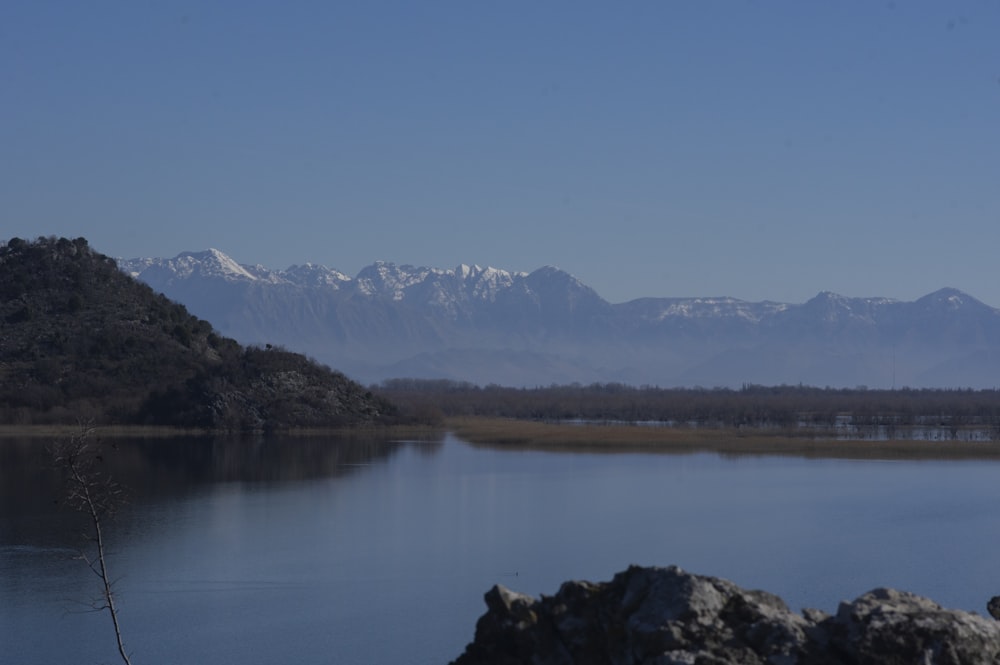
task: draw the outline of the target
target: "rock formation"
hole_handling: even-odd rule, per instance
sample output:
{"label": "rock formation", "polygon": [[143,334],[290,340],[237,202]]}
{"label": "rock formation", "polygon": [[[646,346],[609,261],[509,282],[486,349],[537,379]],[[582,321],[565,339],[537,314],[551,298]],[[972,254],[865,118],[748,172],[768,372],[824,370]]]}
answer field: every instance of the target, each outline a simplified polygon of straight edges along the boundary
{"label": "rock formation", "polygon": [[565,582],[555,595],[537,600],[495,585],[485,596],[488,611],[477,622],[475,639],[452,665],[543,665],[721,665],[725,664],[764,665],[947,665],[1000,663],[1000,623],[969,612],[944,609],[930,600],[908,593],[885,588],[871,591],[850,602],[841,603],[835,615],[808,609],[799,614],[791,612],[779,597],[763,591],[745,590],[726,580],[688,573],[676,567],[646,568],[632,566],[607,583]]}
{"label": "rock formation", "polygon": [[996,619],[1000,620],[1000,596],[993,596],[987,604],[987,609],[990,615]]}

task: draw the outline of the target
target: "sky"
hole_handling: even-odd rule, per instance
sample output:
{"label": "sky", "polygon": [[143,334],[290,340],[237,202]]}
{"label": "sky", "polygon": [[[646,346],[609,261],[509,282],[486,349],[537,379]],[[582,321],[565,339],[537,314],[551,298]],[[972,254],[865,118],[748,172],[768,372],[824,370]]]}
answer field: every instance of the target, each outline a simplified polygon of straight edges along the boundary
{"label": "sky", "polygon": [[376,260],[448,269],[463,263],[525,271],[552,264],[569,272],[613,303],[648,296],[719,296],[798,303],[826,290],[846,295],[914,299],[943,287],[955,287],[1000,308],[1000,0],[938,2],[668,1],[340,2],[6,1],[0,5],[0,237],[82,236],[105,255],[130,258],[218,248],[240,262],[277,269],[312,261],[352,275]]}

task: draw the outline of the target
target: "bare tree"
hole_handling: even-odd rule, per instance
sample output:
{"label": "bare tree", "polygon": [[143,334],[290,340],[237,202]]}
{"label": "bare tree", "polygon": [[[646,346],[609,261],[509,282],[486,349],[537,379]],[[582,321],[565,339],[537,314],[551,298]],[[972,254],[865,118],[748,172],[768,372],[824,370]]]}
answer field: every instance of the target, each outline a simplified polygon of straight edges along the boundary
{"label": "bare tree", "polygon": [[93,427],[82,425],[79,433],[54,445],[54,456],[57,464],[64,470],[66,477],[65,497],[68,504],[88,518],[89,528],[86,537],[91,546],[81,551],[79,556],[98,577],[101,585],[101,596],[91,604],[95,611],[108,611],[112,621],[119,655],[126,665],[132,664],[124,646],[114,591],[114,581],[109,573],[103,528],[106,521],[123,501],[122,488],[98,467],[104,460],[92,442]]}

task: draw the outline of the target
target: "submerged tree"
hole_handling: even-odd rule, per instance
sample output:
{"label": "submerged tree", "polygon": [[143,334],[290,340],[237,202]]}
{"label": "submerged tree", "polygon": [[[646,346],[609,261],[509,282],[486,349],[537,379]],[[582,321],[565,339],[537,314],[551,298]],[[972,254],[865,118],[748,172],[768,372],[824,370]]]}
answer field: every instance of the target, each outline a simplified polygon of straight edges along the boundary
{"label": "submerged tree", "polygon": [[122,636],[114,590],[114,581],[109,572],[103,527],[123,501],[123,489],[98,467],[103,460],[92,442],[93,427],[82,427],[79,433],[55,444],[54,449],[55,460],[65,473],[65,498],[69,505],[86,516],[89,526],[85,534],[89,546],[81,551],[79,557],[99,578],[101,586],[101,595],[91,603],[94,611],[108,611],[112,621],[119,655],[126,665],[131,665],[130,657],[126,651]]}

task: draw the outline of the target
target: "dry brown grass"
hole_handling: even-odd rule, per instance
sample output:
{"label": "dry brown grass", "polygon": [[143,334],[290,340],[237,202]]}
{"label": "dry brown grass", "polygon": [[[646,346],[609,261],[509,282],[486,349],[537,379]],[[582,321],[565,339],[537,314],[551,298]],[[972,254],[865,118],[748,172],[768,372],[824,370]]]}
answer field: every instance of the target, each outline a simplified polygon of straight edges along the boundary
{"label": "dry brown grass", "polygon": [[729,428],[682,428],[623,425],[571,424],[482,417],[448,418],[447,427],[459,438],[471,443],[502,447],[573,451],[608,452],[666,452],[679,453],[712,452],[737,455],[771,455],[863,459],[983,459],[1000,458],[1000,442],[837,440],[833,438],[817,438],[812,433],[792,431],[775,434],[767,431]]}

